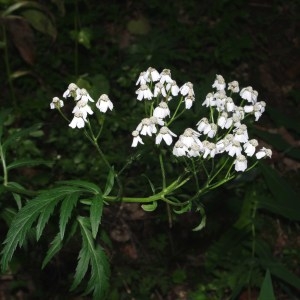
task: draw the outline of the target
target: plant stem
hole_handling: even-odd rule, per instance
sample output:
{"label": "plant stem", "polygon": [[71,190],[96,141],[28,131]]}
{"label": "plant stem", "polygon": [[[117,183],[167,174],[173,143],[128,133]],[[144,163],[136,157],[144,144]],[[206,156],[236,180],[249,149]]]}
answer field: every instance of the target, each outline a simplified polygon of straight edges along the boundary
{"label": "plant stem", "polygon": [[3,185],[6,186],[8,182],[8,174],[6,164],[5,158],[3,150],[2,145],[0,145],[0,158],[2,162],[3,172]]}

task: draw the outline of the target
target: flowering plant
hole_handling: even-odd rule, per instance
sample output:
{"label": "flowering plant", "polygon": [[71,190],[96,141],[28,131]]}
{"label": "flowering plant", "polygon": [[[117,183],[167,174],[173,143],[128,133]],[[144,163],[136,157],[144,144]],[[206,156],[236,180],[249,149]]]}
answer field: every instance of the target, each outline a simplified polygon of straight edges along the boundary
{"label": "flowering plant", "polygon": [[[39,240],[49,219],[60,203],[59,222],[59,230],[52,242],[43,263],[43,268],[71,237],[79,230],[82,237],[82,246],[78,256],[78,262],[71,290],[76,289],[86,275],[89,267],[91,272],[86,292],[92,292],[95,299],[100,299],[108,287],[109,267],[106,253],[99,243],[101,219],[104,205],[118,201],[140,203],[142,208],[147,211],[155,210],[159,201],[167,203],[168,207],[173,206],[175,213],[184,213],[194,208],[202,214],[202,220],[194,230],[199,230],[205,226],[205,212],[198,200],[201,196],[233,179],[241,173],[252,169],[261,158],[271,157],[272,151],[264,147],[258,148],[258,141],[249,137],[248,128],[244,121],[254,116],[254,122],[258,121],[265,109],[265,101],[257,101],[258,93],[249,86],[240,90],[238,82],[234,80],[227,85],[222,75],[217,75],[212,87],[213,91],[208,93],[202,104],[206,115],[198,117],[192,128],[183,128],[180,133],[173,129],[175,123],[186,111],[191,109],[196,101],[195,93],[191,81],[178,86],[176,81],[172,79],[170,70],[166,69],[159,73],[155,68],[148,68],[145,72],[141,72],[136,82],[137,88],[136,93],[138,102],[144,102],[145,114],[140,122],[133,128],[131,145],[133,149],[144,146],[153,138],[153,145],[157,150],[161,175],[161,186],[155,188],[149,179],[153,194],[146,197],[128,197],[123,189],[121,175],[127,164],[118,172],[107,158],[100,142],[105,116],[115,108],[108,95],[104,94],[95,102],[86,90],[71,82],[63,95],[66,100],[73,99],[75,104],[72,112],[73,116],[70,120],[63,111],[64,101],[55,96],[50,105],[50,109],[56,109],[74,130],[82,130],[90,143],[94,146],[107,170],[106,182],[102,186],[85,180],[70,180],[57,183],[56,187],[40,192],[18,212],[8,232],[2,255],[2,267],[6,269],[17,246],[22,246],[32,227],[36,222],[36,239]],[[170,180],[165,167],[166,161],[171,155],[173,162],[178,163],[182,168],[177,178]],[[188,183],[192,183],[188,198],[181,199],[178,191]],[[89,215],[81,214],[73,209],[77,206],[83,206],[88,209]],[[97,127],[91,120],[95,115],[98,122]],[[67,226],[71,226],[73,230],[67,230]]]}

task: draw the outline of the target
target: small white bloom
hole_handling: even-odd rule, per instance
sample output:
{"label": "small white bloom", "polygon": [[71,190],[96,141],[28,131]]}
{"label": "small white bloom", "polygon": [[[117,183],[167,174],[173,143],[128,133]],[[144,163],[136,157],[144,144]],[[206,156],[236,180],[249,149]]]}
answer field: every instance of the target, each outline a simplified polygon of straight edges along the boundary
{"label": "small white bloom", "polygon": [[261,116],[265,110],[266,103],[264,101],[260,101],[260,102],[255,103],[254,108],[253,107],[255,117],[255,121],[259,121],[258,120]]}
{"label": "small white bloom", "polygon": [[207,118],[205,117],[204,117],[195,125],[197,125],[197,129],[199,132],[203,132],[207,127],[208,125],[209,127],[209,122]]}
{"label": "small white bloom", "polygon": [[109,98],[108,95],[104,94],[102,94],[99,98],[96,104],[96,106],[100,111],[101,112],[106,113],[107,109],[108,109],[112,110],[113,108],[113,104]]}
{"label": "small white bloom", "polygon": [[74,98],[78,97],[77,96],[77,90],[79,89],[77,85],[74,83],[70,83],[67,89],[63,94],[63,98],[66,98],[72,96]]}
{"label": "small white bloom", "polygon": [[222,75],[216,75],[216,78],[212,86],[212,87],[217,89],[218,91],[221,90],[225,90],[226,84],[224,79]]}
{"label": "small white bloom", "polygon": [[87,101],[95,102],[94,101],[90,96],[86,89],[82,88],[83,89],[79,89],[75,92],[77,92],[77,97],[75,99],[76,101],[80,100]]}
{"label": "small white bloom", "polygon": [[64,102],[57,97],[54,97],[52,100],[51,104],[50,102],[50,109],[60,108],[64,106]]}
{"label": "small white bloom", "polygon": [[157,82],[155,85],[154,90],[154,97],[156,97],[161,94],[162,94],[163,97],[166,97],[167,96],[165,87],[161,82]]}
{"label": "small white bloom", "polygon": [[88,100],[87,99],[84,99],[77,101],[76,105],[73,110],[72,113],[74,113],[80,111],[82,114],[84,119],[86,119],[88,114],[92,115],[93,113],[92,109],[91,108],[88,104]]}
{"label": "small white bloom", "polygon": [[233,130],[234,134],[234,140],[236,140],[240,142],[241,143],[245,143],[247,142],[249,138],[247,130],[247,126],[245,124],[241,124],[240,126]]}
{"label": "small white bloom", "polygon": [[154,127],[155,128],[155,132],[153,132],[153,129],[150,118],[144,118],[139,124],[136,129],[136,131],[140,132],[141,135],[147,135],[152,136],[152,133],[156,133],[156,128]]}
{"label": "small white bloom", "polygon": [[137,143],[144,144],[140,136],[139,137],[139,132],[136,130],[132,132],[133,140],[131,147],[135,147],[139,144]]}
{"label": "small white bloom", "polygon": [[184,132],[179,138],[182,143],[187,147],[191,147],[191,145],[196,143],[197,144],[200,146],[202,146],[202,144],[200,140],[199,139],[200,133],[190,128],[186,128]]}
{"label": "small white bloom", "polygon": [[254,89],[250,86],[243,88],[240,93],[241,98],[244,99],[253,104],[255,104],[257,100],[258,92],[254,90],[252,90]]}
{"label": "small white bloom", "polygon": [[158,107],[155,108],[153,112],[153,116],[158,118],[163,119],[168,116],[170,116],[170,110],[167,103],[162,101],[161,101],[158,106]]}
{"label": "small white bloom", "polygon": [[262,147],[256,154],[256,158],[259,159],[267,157],[271,158],[272,154],[272,153],[271,149],[268,149],[264,147]]}
{"label": "small white bloom", "polygon": [[136,83],[136,85],[145,85],[147,82],[146,72],[141,72]]}
{"label": "small white bloom", "polygon": [[146,72],[146,73],[145,77],[149,79],[150,81],[155,82],[160,80],[160,75],[156,69],[151,67],[149,67]]}
{"label": "small white bloom", "polygon": [[243,155],[238,155],[235,160],[234,162],[235,166],[235,170],[238,172],[240,171],[242,172],[246,170],[247,168],[247,160],[245,156]]}
{"label": "small white bloom", "polygon": [[235,105],[232,98],[231,97],[227,97],[225,100],[225,107],[227,112],[231,112],[234,111],[235,107]]}
{"label": "small white bloom", "polygon": [[137,97],[137,99],[141,101],[142,99],[146,99],[151,100],[153,96],[153,95],[150,89],[147,85],[143,84],[144,85],[141,85],[139,89],[136,91]]}
{"label": "small white bloom", "polygon": [[204,130],[204,134],[207,134],[208,137],[212,138],[216,135],[217,131],[217,125],[213,123],[211,123],[210,126],[210,130],[206,133],[207,130]]}
{"label": "small white bloom", "polygon": [[234,157],[232,156],[237,156],[241,154],[242,148],[240,144],[241,143],[235,140],[232,141],[232,142],[228,144],[228,147],[227,145],[225,151],[227,151],[229,156]]}
{"label": "small white bloom", "polygon": [[186,96],[184,99],[185,103],[185,107],[186,109],[190,109],[192,107],[193,103],[195,100],[196,99],[192,96]]}
{"label": "small white bloom", "polygon": [[203,103],[202,104],[203,106],[210,107],[216,106],[216,99],[215,99],[213,94],[212,93],[208,93]]}
{"label": "small white bloom", "polygon": [[158,135],[156,137],[156,144],[160,144],[162,140],[163,139],[167,145],[171,145],[172,143],[172,136],[174,137],[178,136],[175,134],[169,129],[165,126],[163,126],[160,130]]}
{"label": "small white bloom", "polygon": [[220,128],[224,129],[226,123],[228,118],[228,113],[226,112],[222,112],[220,116],[218,117],[217,124]]}
{"label": "small white bloom", "polygon": [[255,153],[256,148],[258,145],[258,141],[256,139],[252,139],[250,140],[243,145],[244,150],[247,156],[253,156],[254,152]]}
{"label": "small white bloom", "polygon": [[78,127],[79,128],[83,128],[85,126],[85,122],[87,121],[84,117],[82,112],[79,110],[74,113],[74,116],[70,124],[69,125],[70,127],[74,129],[74,128]]}
{"label": "small white bloom", "polygon": [[223,153],[228,145],[229,145],[229,141],[226,139],[223,139],[219,140],[216,144],[216,154]]}
{"label": "small white bloom", "polygon": [[231,90],[233,94],[234,93],[238,93],[239,91],[239,83],[237,81],[233,81],[229,83],[228,84],[228,90]]}
{"label": "small white bloom", "polygon": [[173,79],[171,77],[171,71],[168,69],[163,69],[163,70],[160,74],[160,81],[162,84],[167,83],[172,83]]}
{"label": "small white bloom", "polygon": [[198,144],[194,143],[193,143],[188,151],[188,156],[191,157],[196,157],[200,156],[200,152],[202,151],[202,146],[201,148]]}
{"label": "small white bloom", "polygon": [[151,118],[150,116],[151,124],[156,125],[164,126],[164,124],[165,124],[163,120],[154,116],[152,116]]}
{"label": "small white bloom", "polygon": [[180,89],[180,93],[184,96],[188,95],[192,96],[196,95],[194,93],[193,86],[194,85],[190,82],[188,82],[184,84]]}
{"label": "small white bloom", "polygon": [[171,94],[174,96],[178,96],[179,92],[179,88],[175,80],[174,79],[171,83],[167,83],[166,88],[167,91],[171,90]]}
{"label": "small white bloom", "polygon": [[174,153],[172,154],[178,157],[182,156],[186,156],[186,153],[188,150],[186,146],[186,144],[185,146],[180,140],[175,143],[172,153]]}

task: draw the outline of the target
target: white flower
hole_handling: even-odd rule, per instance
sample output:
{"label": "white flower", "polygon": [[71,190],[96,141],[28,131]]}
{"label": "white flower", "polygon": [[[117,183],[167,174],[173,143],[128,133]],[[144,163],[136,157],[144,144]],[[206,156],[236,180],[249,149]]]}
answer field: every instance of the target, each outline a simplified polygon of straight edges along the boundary
{"label": "white flower", "polygon": [[212,87],[217,89],[218,91],[223,90],[225,90],[226,84],[224,79],[222,75],[216,75],[216,79],[213,84]]}
{"label": "white flower", "polygon": [[188,156],[191,157],[195,157],[200,156],[200,152],[202,151],[202,146],[201,148],[198,144],[194,143],[193,143],[188,151]]}
{"label": "white flower", "polygon": [[80,100],[87,101],[95,102],[94,101],[90,96],[86,89],[82,88],[83,89],[79,89],[75,92],[77,92],[77,97],[75,99],[76,101]]}
{"label": "white flower", "polygon": [[187,155],[186,154],[186,153],[188,150],[185,144],[184,143],[183,144],[180,140],[176,142],[173,148],[173,152],[172,150],[173,155],[177,156],[178,157]]}
{"label": "white flower", "polygon": [[167,96],[165,87],[161,82],[157,82],[155,85],[154,90],[154,97],[156,97],[161,94],[162,94],[163,97],[166,97]]}
{"label": "white flower", "polygon": [[204,117],[195,125],[197,125],[197,129],[199,132],[203,132],[209,125],[209,122],[207,118],[205,117]]}
{"label": "white flower", "polygon": [[152,116],[151,118],[150,116],[151,123],[154,126],[157,124],[161,126],[164,126],[164,121],[161,119],[154,116]]}
{"label": "white flower", "polygon": [[235,107],[235,105],[232,98],[231,97],[227,97],[225,100],[225,107],[227,112],[231,112],[234,111]]}
{"label": "white flower", "polygon": [[174,79],[171,83],[167,83],[166,88],[167,91],[171,90],[171,94],[174,96],[178,96],[179,92],[179,88],[175,80]]}
{"label": "white flower", "polygon": [[136,83],[136,85],[145,85],[147,82],[146,72],[141,72]]}
{"label": "white flower", "polygon": [[57,97],[54,97],[52,100],[51,104],[50,102],[50,109],[60,108],[64,106],[64,102]]}
{"label": "white flower", "polygon": [[150,89],[147,85],[143,84],[144,85],[141,85],[139,89],[136,92],[137,95],[138,93],[137,99],[141,101],[142,99],[146,99],[151,100],[153,96],[153,95]]}
{"label": "white flower", "polygon": [[272,154],[272,153],[271,149],[268,149],[264,147],[262,147],[256,154],[256,158],[258,159],[265,158],[266,156],[270,158],[271,158]]}
{"label": "white flower", "polygon": [[159,104],[159,106],[155,108],[153,112],[153,116],[158,118],[163,119],[168,116],[170,116],[170,111],[167,103],[162,101]]}
{"label": "white flower", "polygon": [[191,96],[195,96],[193,88],[193,84],[190,82],[188,82],[184,84],[180,89],[180,93],[184,96],[188,95]]}
{"label": "white flower", "polygon": [[77,96],[77,90],[79,89],[77,85],[73,83],[70,83],[67,90],[63,93],[63,97],[66,98],[72,96],[74,98],[78,97]]}
{"label": "white flower", "polygon": [[231,90],[233,94],[234,93],[238,93],[239,91],[239,83],[237,81],[233,81],[229,83],[228,84],[228,90]]}
{"label": "white flower", "polygon": [[[207,136],[211,138],[212,138],[216,135],[217,131],[217,125],[213,123],[210,124],[210,129],[207,133]],[[207,131],[204,131],[204,135],[205,133]]]}
{"label": "white flower", "polygon": [[107,109],[108,109],[112,110],[113,108],[113,104],[109,98],[108,95],[104,94],[102,94],[99,98],[96,104],[96,106],[100,111],[101,112],[106,113]]}
{"label": "white flower", "polygon": [[231,140],[233,141],[227,145],[225,149],[228,153],[228,155],[232,157],[235,156],[239,156],[241,154],[242,148],[240,144],[241,143],[235,140]]}
{"label": "white flower", "polygon": [[195,100],[194,96],[186,96],[184,99],[185,103],[185,107],[186,109],[190,109],[192,107],[193,103]]}
{"label": "white flower", "polygon": [[171,77],[171,71],[168,69],[163,69],[163,70],[160,74],[160,81],[162,84],[167,83],[172,83],[173,79]]}
{"label": "white flower", "polygon": [[152,136],[152,133],[156,133],[156,129],[154,126],[155,132],[153,132],[153,129],[150,118],[144,118],[139,124],[136,129],[136,131],[140,132],[141,135],[147,135]]}
{"label": "white flower", "polygon": [[92,109],[91,108],[88,104],[88,100],[86,99],[82,99],[77,102],[76,105],[73,110],[72,113],[75,113],[79,111],[81,112],[84,119],[86,119],[88,114],[92,115],[93,113]]}
{"label": "white flower", "polygon": [[139,137],[139,132],[136,130],[132,132],[133,140],[131,147],[135,147],[139,144],[138,143],[144,144],[140,136]]}
{"label": "white flower", "polygon": [[217,154],[222,153],[224,152],[226,148],[229,144],[229,141],[226,139],[223,139],[219,140],[216,144],[216,152]]}
{"label": "white flower", "polygon": [[263,101],[259,101],[261,102],[258,102],[254,104],[254,109],[253,107],[255,117],[255,121],[259,121],[258,120],[261,116],[262,114],[265,110],[266,103]]}
{"label": "white flower", "polygon": [[206,98],[202,104],[203,106],[210,107],[216,106],[216,99],[215,99],[213,94],[212,93],[208,93],[206,97]]}
{"label": "white flower", "polygon": [[257,100],[258,92],[254,90],[252,90],[254,89],[250,86],[243,88],[240,93],[241,98],[244,99],[253,104],[255,104]]}
{"label": "white flower", "polygon": [[185,146],[189,148],[193,144],[197,144],[202,147],[202,144],[198,137],[200,136],[200,133],[190,128],[187,128],[182,135],[180,135],[179,139]]}
{"label": "white flower", "polygon": [[252,139],[250,140],[243,145],[244,151],[245,152],[247,156],[253,156],[254,152],[255,153],[256,148],[258,145],[258,141],[256,139]]}
{"label": "white flower", "polygon": [[155,82],[160,80],[160,75],[157,70],[151,67],[149,67],[146,72],[146,73],[145,77],[150,80],[150,81]]}
{"label": "white flower", "polygon": [[234,135],[234,140],[236,140],[240,142],[241,143],[246,143],[248,140],[249,139],[247,130],[247,126],[243,124],[240,125],[240,126],[233,130],[235,131],[232,132],[236,133]]}
{"label": "white flower", "polygon": [[235,170],[238,172],[240,171],[242,172],[246,170],[247,168],[247,160],[245,156],[243,155],[238,155],[235,160],[234,162],[235,166]]}
{"label": "white flower", "polygon": [[158,144],[160,144],[162,140],[163,139],[167,145],[171,145],[172,143],[172,136],[174,137],[178,136],[175,134],[169,129],[165,126],[163,126],[160,130],[158,136],[157,134],[155,143]]}
{"label": "white flower", "polygon": [[78,127],[79,128],[83,128],[85,126],[85,122],[87,121],[84,117],[82,112],[79,110],[74,113],[74,116],[70,124],[69,125],[70,127],[74,129],[74,128]]}
{"label": "white flower", "polygon": [[226,112],[222,112],[220,116],[218,117],[217,124],[220,128],[224,129],[225,126],[228,119],[228,113]]}

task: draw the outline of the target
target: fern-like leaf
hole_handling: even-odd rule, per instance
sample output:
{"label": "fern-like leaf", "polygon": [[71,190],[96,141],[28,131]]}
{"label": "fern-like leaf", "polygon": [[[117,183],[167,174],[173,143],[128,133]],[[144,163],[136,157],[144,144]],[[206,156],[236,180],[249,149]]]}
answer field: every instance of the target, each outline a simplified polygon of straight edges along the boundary
{"label": "fern-like leaf", "polygon": [[103,208],[103,200],[102,195],[98,194],[96,196],[95,194],[91,202],[90,211],[90,218],[92,234],[93,238],[95,239],[97,235],[102,216]]}
{"label": "fern-like leaf", "polygon": [[62,202],[60,210],[60,212],[59,227],[61,240],[63,240],[65,232],[66,226],[71,216],[73,209],[76,205],[78,201],[80,193],[79,192],[75,192],[68,195],[66,197]]}
{"label": "fern-like leaf", "polygon": [[53,257],[55,255],[61,250],[62,246],[62,241],[60,235],[60,233],[58,233],[55,237],[51,243],[51,245],[47,252],[46,256],[43,261],[42,266],[43,269],[49,262]]}
{"label": "fern-like leaf", "polygon": [[81,188],[87,192],[90,192],[94,194],[98,194],[98,193],[102,194],[101,189],[95,184],[87,181],[79,180],[70,180],[66,181],[61,181],[60,184],[62,184],[77,187]]}

